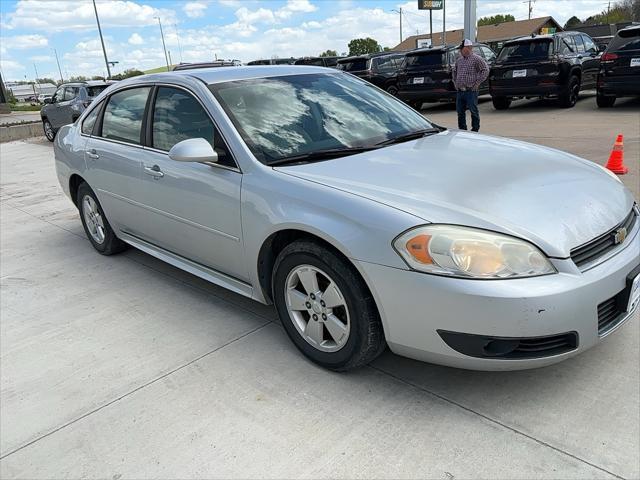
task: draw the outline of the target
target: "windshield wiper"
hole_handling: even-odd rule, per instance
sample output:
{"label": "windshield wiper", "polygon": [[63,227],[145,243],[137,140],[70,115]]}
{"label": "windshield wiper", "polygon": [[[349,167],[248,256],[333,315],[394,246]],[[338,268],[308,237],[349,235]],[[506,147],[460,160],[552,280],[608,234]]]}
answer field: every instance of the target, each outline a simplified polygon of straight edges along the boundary
{"label": "windshield wiper", "polygon": [[317,150],[303,154],[296,155],[275,160],[267,163],[268,166],[275,166],[293,164],[298,164],[337,158],[368,151],[378,148],[377,146],[370,147],[349,147],[326,149]]}
{"label": "windshield wiper", "polygon": [[381,142],[376,144],[379,147],[412,140],[439,133],[446,129],[442,127],[432,128],[424,129],[403,134],[399,135],[395,137]]}

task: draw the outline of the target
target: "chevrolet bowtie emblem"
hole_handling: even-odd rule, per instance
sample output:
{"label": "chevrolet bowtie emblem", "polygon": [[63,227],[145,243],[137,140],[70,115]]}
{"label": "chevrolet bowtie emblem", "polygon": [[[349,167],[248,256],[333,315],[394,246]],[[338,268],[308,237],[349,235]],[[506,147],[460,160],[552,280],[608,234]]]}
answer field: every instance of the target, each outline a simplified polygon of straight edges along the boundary
{"label": "chevrolet bowtie emblem", "polygon": [[627,235],[627,229],[624,227],[620,227],[622,228],[617,229],[614,236],[614,240],[615,244],[618,244],[623,243]]}

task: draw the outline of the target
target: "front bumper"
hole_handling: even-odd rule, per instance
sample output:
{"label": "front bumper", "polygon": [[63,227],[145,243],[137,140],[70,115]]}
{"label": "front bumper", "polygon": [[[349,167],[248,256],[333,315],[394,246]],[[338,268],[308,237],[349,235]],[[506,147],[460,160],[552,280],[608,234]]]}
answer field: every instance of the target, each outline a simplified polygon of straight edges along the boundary
{"label": "front bumper", "polygon": [[[640,229],[636,227],[633,236],[618,253],[606,261],[586,271],[580,272],[570,259],[553,260],[559,274],[521,279],[497,280],[476,280],[453,278],[426,274],[362,262],[357,263],[373,293],[383,321],[386,339],[392,351],[400,355],[428,362],[475,370],[511,370],[535,368],[556,363],[591,348],[603,338],[621,326],[633,316],[633,312],[623,313],[613,327],[605,332],[598,332],[598,306],[627,288],[627,276],[640,264]],[[578,335],[577,347],[568,352],[539,358],[509,359],[478,358],[462,354],[450,347],[439,334],[437,330],[498,337],[542,337],[574,332]]]}

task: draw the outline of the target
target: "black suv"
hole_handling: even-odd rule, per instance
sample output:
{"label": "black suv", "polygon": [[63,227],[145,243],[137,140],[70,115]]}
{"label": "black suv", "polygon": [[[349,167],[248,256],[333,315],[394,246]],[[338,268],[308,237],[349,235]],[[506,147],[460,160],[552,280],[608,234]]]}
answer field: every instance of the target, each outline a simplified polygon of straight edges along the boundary
{"label": "black suv", "polygon": [[337,68],[357,76],[385,90],[393,95],[397,95],[398,91],[397,80],[397,73],[404,57],[403,53],[389,53],[388,52],[355,56],[340,59],[337,64]]}
{"label": "black suv", "polygon": [[611,41],[600,59],[601,64],[597,80],[597,107],[612,107],[617,97],[640,95],[640,25],[634,25],[619,31]]}
{"label": "black suv", "polygon": [[304,57],[299,59],[294,62],[294,65],[307,65],[316,66],[336,68],[338,60],[345,57],[333,56],[330,57]]}
{"label": "black suv", "polygon": [[572,108],[577,101],[580,90],[595,88],[600,61],[600,51],[590,36],[580,32],[562,32],[557,34],[523,37],[506,42],[501,49],[491,70],[489,78],[490,90],[494,107],[499,110],[507,109],[514,98],[557,98],[561,107]]}
{"label": "black suv", "polygon": [[[453,82],[452,72],[457,58],[460,54],[459,46],[441,46],[430,48],[418,49],[406,52],[404,61],[398,73],[398,97],[411,105],[415,108],[419,108],[423,102],[455,101],[456,92]],[[485,44],[474,44],[472,48],[473,52],[484,58],[490,66],[495,58],[495,52]],[[479,94],[488,93],[488,85],[486,81],[481,84]]]}

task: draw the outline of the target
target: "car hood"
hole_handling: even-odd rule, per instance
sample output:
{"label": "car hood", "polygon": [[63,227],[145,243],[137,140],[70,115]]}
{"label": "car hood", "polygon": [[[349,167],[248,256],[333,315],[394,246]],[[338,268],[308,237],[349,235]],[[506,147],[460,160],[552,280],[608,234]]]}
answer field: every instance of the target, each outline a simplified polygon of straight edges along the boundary
{"label": "car hood", "polygon": [[571,249],[589,241],[611,229],[623,220],[633,206],[633,196],[622,184],[595,164],[558,150],[509,139],[459,131],[446,131],[429,137],[338,159],[302,165],[277,167],[278,171],[358,195],[409,213],[427,222],[465,225],[497,231],[527,239],[537,245],[551,257],[568,257]]}

